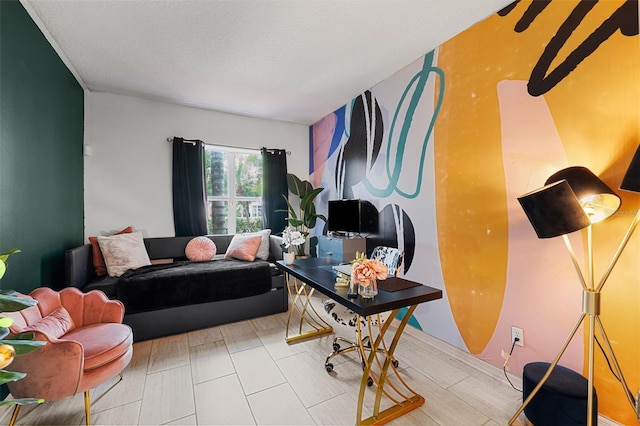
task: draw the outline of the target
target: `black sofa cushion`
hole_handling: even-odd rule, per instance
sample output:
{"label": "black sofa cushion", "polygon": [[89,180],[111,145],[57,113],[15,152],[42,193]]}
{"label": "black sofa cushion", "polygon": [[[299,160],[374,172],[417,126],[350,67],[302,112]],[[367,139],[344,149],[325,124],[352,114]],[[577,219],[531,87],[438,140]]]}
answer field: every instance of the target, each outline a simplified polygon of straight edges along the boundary
{"label": "black sofa cushion", "polygon": [[127,314],[223,300],[243,298],[268,292],[272,287],[270,263],[260,260],[248,262],[231,259],[220,259],[207,262],[180,261],[162,265],[151,265],[128,271],[121,276],[116,285],[116,298],[124,303]]}

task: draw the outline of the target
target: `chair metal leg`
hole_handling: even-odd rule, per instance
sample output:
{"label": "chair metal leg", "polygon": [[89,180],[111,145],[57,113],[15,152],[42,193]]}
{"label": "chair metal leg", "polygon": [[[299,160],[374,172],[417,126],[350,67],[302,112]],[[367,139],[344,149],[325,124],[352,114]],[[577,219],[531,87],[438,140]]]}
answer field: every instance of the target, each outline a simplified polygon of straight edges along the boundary
{"label": "chair metal leg", "polygon": [[21,405],[17,404],[16,404],[11,418],[9,424],[9,426],[13,426],[15,423],[17,419],[18,414],[21,408]]}
{"label": "chair metal leg", "polygon": [[[330,361],[333,357],[353,351],[357,351],[363,372],[366,368],[366,355],[364,351],[371,350],[371,343],[368,335],[364,337],[362,347],[357,343],[338,336],[333,339],[333,347],[334,351],[328,355],[325,361],[325,370],[330,373],[333,371],[334,366]],[[399,367],[399,362],[392,356],[390,360],[395,368]],[[373,380],[370,376],[367,380],[367,386],[373,386]],[[383,349],[379,348],[375,351],[386,356],[387,354]],[[342,347],[337,343],[340,341],[347,343],[348,346]]]}
{"label": "chair metal leg", "polygon": [[90,415],[90,403],[91,405],[90,398],[90,390],[86,390],[84,393],[85,416],[86,418],[86,426],[90,426],[91,422]]}

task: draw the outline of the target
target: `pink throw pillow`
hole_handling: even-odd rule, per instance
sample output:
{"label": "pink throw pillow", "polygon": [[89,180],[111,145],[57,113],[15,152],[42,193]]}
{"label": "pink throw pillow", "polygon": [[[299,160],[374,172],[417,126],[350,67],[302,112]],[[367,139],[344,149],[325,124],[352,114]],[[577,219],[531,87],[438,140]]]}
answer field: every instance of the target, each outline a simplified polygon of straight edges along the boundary
{"label": "pink throw pillow", "polygon": [[63,307],[59,307],[46,316],[22,330],[21,332],[25,332],[38,331],[43,333],[50,337],[59,338],[61,337],[69,331],[74,328],[74,323],[67,310]]}
{"label": "pink throw pillow", "polygon": [[217,248],[214,242],[210,239],[204,236],[194,238],[189,241],[185,249],[185,254],[187,258],[191,261],[208,261],[213,259],[217,252]]}
{"label": "pink throw pillow", "polygon": [[261,235],[253,236],[238,235],[233,237],[225,254],[225,258],[232,258],[249,261],[254,261],[262,240]]}

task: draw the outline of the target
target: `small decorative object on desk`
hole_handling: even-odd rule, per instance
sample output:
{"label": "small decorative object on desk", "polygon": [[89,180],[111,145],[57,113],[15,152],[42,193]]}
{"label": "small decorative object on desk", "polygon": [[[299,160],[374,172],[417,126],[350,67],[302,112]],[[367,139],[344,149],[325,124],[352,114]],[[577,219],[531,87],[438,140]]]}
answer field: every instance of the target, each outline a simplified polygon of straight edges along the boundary
{"label": "small decorative object on desk", "polygon": [[341,287],[349,287],[350,285],[350,276],[345,274],[341,272],[336,272],[336,281],[335,286],[336,288]]}
{"label": "small decorative object on desk", "polygon": [[295,259],[295,253],[291,252],[286,252],[284,253],[283,254],[283,259],[286,265],[290,265],[294,263]]}
{"label": "small decorative object on desk", "polygon": [[378,293],[377,284],[377,279],[385,280],[388,275],[388,268],[381,261],[374,259],[367,259],[365,253],[356,253],[356,258],[353,264],[353,268],[351,277],[352,283],[359,285],[359,294],[364,298],[372,298]]}
{"label": "small decorative object on desk", "polygon": [[300,231],[291,226],[287,226],[284,230],[282,234],[283,244],[282,243],[283,248],[286,253],[291,253],[295,256],[305,255],[305,249],[306,235],[309,234]]}

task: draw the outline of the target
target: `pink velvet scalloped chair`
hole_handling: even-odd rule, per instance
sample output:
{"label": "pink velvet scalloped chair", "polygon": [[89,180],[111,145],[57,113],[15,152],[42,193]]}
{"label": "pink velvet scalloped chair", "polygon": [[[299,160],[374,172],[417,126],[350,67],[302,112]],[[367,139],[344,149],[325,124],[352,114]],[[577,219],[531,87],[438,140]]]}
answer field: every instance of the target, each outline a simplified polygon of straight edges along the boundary
{"label": "pink velvet scalloped chair", "polygon": [[[43,398],[49,402],[84,392],[86,424],[90,426],[90,390],[118,375],[122,378],[122,372],[130,361],[133,353],[133,333],[129,326],[122,324],[125,309],[121,302],[109,299],[100,291],[95,290],[84,294],[73,286],[57,292],[45,286],[34,290],[27,296],[37,300],[39,304],[18,312],[0,314],[13,318],[14,322],[10,329],[11,333],[34,332],[36,340],[47,341],[46,345],[31,353],[15,358],[6,370],[28,373],[26,377],[18,381],[7,383],[13,398]],[[21,407],[16,405],[10,424],[14,424]]]}

